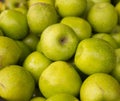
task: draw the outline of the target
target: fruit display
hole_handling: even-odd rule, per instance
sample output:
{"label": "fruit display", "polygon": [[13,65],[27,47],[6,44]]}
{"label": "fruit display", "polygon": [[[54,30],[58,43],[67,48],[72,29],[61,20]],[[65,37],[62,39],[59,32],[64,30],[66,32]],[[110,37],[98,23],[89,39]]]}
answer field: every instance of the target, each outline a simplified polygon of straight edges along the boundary
{"label": "fruit display", "polygon": [[1,0],[0,3],[0,101],[120,101],[120,0]]}

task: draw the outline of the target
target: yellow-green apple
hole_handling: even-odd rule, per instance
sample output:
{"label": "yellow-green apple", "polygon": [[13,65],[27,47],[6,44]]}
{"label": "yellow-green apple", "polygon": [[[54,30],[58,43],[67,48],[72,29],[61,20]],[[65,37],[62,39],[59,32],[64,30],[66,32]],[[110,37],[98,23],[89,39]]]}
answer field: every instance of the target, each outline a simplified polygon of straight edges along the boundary
{"label": "yellow-green apple", "polygon": [[33,78],[31,74],[29,73],[31,72],[29,72],[22,67],[18,65],[10,65],[4,68],[0,71],[0,96],[4,99],[8,101],[29,101],[31,98],[35,87],[35,83]]}
{"label": "yellow-green apple", "polygon": [[76,50],[76,48],[78,44],[79,40],[76,34],[72,28],[66,25],[61,23],[56,23],[58,24],[54,24],[48,27],[42,32],[40,40],[38,43],[37,47],[37,51],[41,51],[45,56],[54,61],[57,60],[67,60],[71,58],[74,54]]}
{"label": "yellow-green apple", "polygon": [[75,55],[75,65],[84,73],[89,75],[92,74],[99,72],[110,73],[116,65],[116,55],[113,47],[106,41],[102,39],[96,38],[87,38],[89,39],[85,39],[81,41],[78,45]]}
{"label": "yellow-green apple", "polygon": [[22,13],[15,10],[4,10],[0,15],[0,19],[1,19],[0,23],[0,27],[4,34],[9,37],[17,40],[19,39],[23,39],[28,33],[28,26],[27,19],[26,15],[22,14]]}
{"label": "yellow-green apple", "polygon": [[67,93],[77,97],[79,96],[79,91],[82,83],[81,78],[78,73],[74,68],[73,66],[68,63],[64,61],[56,61],[52,63],[42,72],[42,73],[39,79],[39,88],[41,92],[43,95],[44,96],[47,98],[48,98],[56,94],[65,93]]}
{"label": "yellow-green apple", "polygon": [[55,0],[55,6],[57,11],[61,17],[70,16],[81,16],[85,10],[87,5],[87,0],[69,0],[69,2],[65,0]]}
{"label": "yellow-green apple", "polygon": [[91,75],[83,82],[83,83],[80,90],[80,97],[81,101],[120,101],[120,85],[116,79],[110,75],[105,73],[96,73]]}
{"label": "yellow-green apple", "polygon": [[43,30],[50,25],[51,25],[58,22],[59,18],[59,17],[54,6],[50,4],[41,2],[39,3],[37,3],[29,7],[27,15],[28,24],[30,29],[32,32],[33,33],[37,35],[40,35]]}
{"label": "yellow-green apple", "polygon": [[50,59],[49,59],[41,53],[37,51],[33,51],[35,52],[30,53],[26,58],[24,61],[23,66],[24,68],[30,72],[31,72],[31,73],[36,81],[37,83],[38,81],[40,76],[43,71],[49,66],[51,62]]}

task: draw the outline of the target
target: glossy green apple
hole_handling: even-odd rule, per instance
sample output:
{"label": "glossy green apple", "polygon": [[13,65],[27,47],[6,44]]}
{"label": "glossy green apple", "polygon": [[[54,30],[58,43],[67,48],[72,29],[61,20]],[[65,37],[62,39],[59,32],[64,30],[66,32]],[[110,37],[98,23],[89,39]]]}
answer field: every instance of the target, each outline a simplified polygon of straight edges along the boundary
{"label": "glossy green apple", "polygon": [[61,17],[72,16],[81,16],[85,10],[87,5],[87,0],[69,0],[69,2],[66,0],[55,0],[55,6],[57,11],[60,15]]}
{"label": "glossy green apple", "polygon": [[0,68],[2,68],[9,65],[13,64],[17,64],[18,60],[19,61],[21,53],[21,49],[20,48],[17,44],[16,41],[8,37],[4,36],[0,36]]}
{"label": "glossy green apple", "polygon": [[28,25],[26,15],[25,15],[20,12],[13,10],[4,10],[0,15],[0,19],[1,19],[0,23],[0,27],[4,34],[9,37],[17,40],[19,39],[23,39],[28,33]]}
{"label": "glossy green apple", "polygon": [[52,63],[42,72],[42,73],[39,80],[39,87],[42,94],[47,98],[48,98],[56,94],[63,93],[67,93],[77,97],[79,96],[79,91],[82,83],[81,78],[78,73],[74,68],[73,66],[68,63],[64,61],[57,61]]}
{"label": "glossy green apple", "polygon": [[50,25],[51,25],[58,22],[59,18],[57,13],[56,10],[53,5],[47,3],[39,2],[41,3],[37,3],[33,5],[30,7],[29,7],[27,15],[28,24],[30,29],[32,32],[33,33],[39,36],[40,36],[41,32],[47,27]]}
{"label": "glossy green apple", "polygon": [[31,73],[36,81],[38,82],[40,76],[43,71],[50,65],[51,61],[45,56],[41,53],[37,51],[35,51],[33,52],[27,56],[23,64],[23,67],[30,72],[31,72]]}
{"label": "glossy green apple", "polygon": [[116,57],[114,49],[109,43],[102,39],[96,38],[87,38],[89,39],[85,39],[80,42],[77,48],[75,55],[75,65],[84,73],[89,75],[95,73],[99,72],[110,73],[112,70],[116,65]]}
{"label": "glossy green apple", "polygon": [[118,16],[117,11],[116,11],[114,6],[110,3],[104,2],[100,3],[95,3],[88,13],[87,19],[88,21],[91,25],[93,29],[93,31],[98,32],[110,33],[112,30],[117,24],[118,20]]}
{"label": "glossy green apple", "polygon": [[68,26],[61,23],[57,23],[59,24],[54,24],[46,28],[41,35],[40,41],[39,42],[37,46],[37,50],[42,52],[44,55],[50,59],[55,61],[56,60],[67,60],[71,58],[74,54],[76,50],[76,48],[78,44],[79,40],[76,34],[71,27]]}
{"label": "glossy green apple", "polygon": [[26,70],[22,67],[17,65],[10,65],[4,68],[0,71],[0,96],[4,99],[8,101],[29,101],[32,96],[35,86],[35,83],[33,78],[31,74]]}
{"label": "glossy green apple", "polygon": [[80,97],[81,101],[120,101],[120,85],[118,81],[114,78],[108,74],[104,73],[97,73],[90,75],[83,83],[80,90]]}

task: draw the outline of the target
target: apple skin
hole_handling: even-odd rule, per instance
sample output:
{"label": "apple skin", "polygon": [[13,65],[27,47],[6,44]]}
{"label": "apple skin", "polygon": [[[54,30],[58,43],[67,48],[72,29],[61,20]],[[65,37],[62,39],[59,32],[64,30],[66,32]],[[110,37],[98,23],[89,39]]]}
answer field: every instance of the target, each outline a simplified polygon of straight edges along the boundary
{"label": "apple skin", "polygon": [[79,96],[79,92],[82,82],[81,78],[78,73],[74,68],[73,66],[64,61],[58,61],[51,63],[42,73],[39,79],[39,88],[41,92],[43,95],[44,96],[47,98],[48,98],[56,94],[65,93],[67,93],[77,97]]}
{"label": "apple skin", "polygon": [[79,40],[76,34],[73,30],[73,29],[68,26],[61,23],[57,23],[59,24],[54,24],[46,28],[41,35],[40,41],[38,42],[37,51],[41,51],[45,56],[54,61],[59,60],[67,60],[71,58],[74,54],[76,50],[76,48],[78,44]]}
{"label": "apple skin", "polygon": [[86,8],[87,4],[87,0],[69,0],[69,2],[66,0],[55,0],[55,6],[57,11],[61,17],[72,16],[81,16],[84,12]]}
{"label": "apple skin", "polygon": [[7,9],[9,10],[4,10],[0,15],[1,22],[0,23],[0,28],[1,28],[3,32],[6,36],[11,38],[17,40],[23,39],[28,33],[28,26],[27,19],[26,15],[25,15],[22,13],[18,11],[16,11],[12,9]]}
{"label": "apple skin", "polygon": [[27,56],[23,64],[23,67],[30,72],[31,72],[31,73],[36,81],[36,83],[37,83],[42,72],[50,65],[51,61],[45,56],[41,53],[37,51],[35,51],[33,52]]}
{"label": "apple skin", "polygon": [[20,47],[17,45],[16,41],[8,37],[4,36],[0,36],[0,68],[2,68],[9,65],[13,64],[13,65],[18,63],[19,59],[20,59],[21,51]]}
{"label": "apple skin", "polygon": [[29,72],[22,67],[18,65],[10,65],[4,68],[0,71],[0,96],[4,99],[8,101],[29,101],[32,96],[33,92],[35,88],[35,83],[33,78],[31,74],[29,73],[31,72]]}
{"label": "apple skin", "polygon": [[83,83],[80,90],[80,97],[81,101],[120,101],[120,85],[118,81],[110,75],[105,73],[96,73],[91,75],[83,82]]}
{"label": "apple skin", "polygon": [[117,24],[118,20],[118,16],[117,11],[116,11],[114,6],[110,3],[105,2],[99,3],[94,4],[90,10],[89,11],[87,17],[88,22],[90,23],[92,27],[94,32],[95,32],[110,33],[112,30]]}
{"label": "apple skin", "polygon": [[116,57],[114,49],[109,43],[102,39],[94,38],[87,38],[89,39],[85,39],[79,43],[76,51],[74,61],[75,61],[75,65],[84,73],[88,75],[98,72],[110,73],[112,70],[116,65]]}
{"label": "apple skin", "polygon": [[66,93],[60,93],[62,94],[57,94],[47,99],[46,101],[79,101],[76,97]]}
{"label": "apple skin", "polygon": [[59,15],[58,15],[54,6],[50,4],[42,2],[38,3],[37,3],[29,7],[31,8],[28,9],[27,16],[28,24],[31,31],[33,33],[39,36],[40,36],[43,30],[49,26],[58,22],[59,20]]}

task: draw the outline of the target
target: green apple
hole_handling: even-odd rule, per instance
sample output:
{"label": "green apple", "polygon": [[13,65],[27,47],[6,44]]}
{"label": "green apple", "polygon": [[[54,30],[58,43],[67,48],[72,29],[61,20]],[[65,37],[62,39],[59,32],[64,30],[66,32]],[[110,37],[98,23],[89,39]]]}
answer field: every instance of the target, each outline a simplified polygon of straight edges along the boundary
{"label": "green apple", "polygon": [[39,2],[41,3],[37,3],[33,5],[28,9],[27,18],[29,27],[32,32],[33,33],[40,36],[41,32],[47,27],[50,25],[51,25],[58,22],[59,18],[58,14],[57,14],[56,10],[53,5],[47,3]]}
{"label": "green apple", "polygon": [[45,96],[47,98],[48,98],[56,94],[65,93],[67,93],[77,97],[78,95],[79,97],[79,91],[82,83],[81,78],[77,72],[74,68],[73,66],[68,63],[64,61],[56,61],[52,63],[42,72],[42,73],[39,79],[39,88],[40,90],[44,97]]}
{"label": "green apple", "polygon": [[102,39],[96,38],[87,38],[89,39],[85,39],[80,42],[77,48],[75,55],[75,65],[84,73],[89,75],[95,73],[99,72],[110,73],[116,65],[116,57],[114,49],[109,43]]}
{"label": "green apple", "polygon": [[87,0],[69,0],[69,2],[66,0],[55,0],[55,5],[56,9],[60,15],[61,17],[72,16],[81,16],[85,10],[87,5]]}
{"label": "green apple", "polygon": [[47,101],[79,101],[76,97],[66,93],[60,93],[62,94],[58,94],[54,95],[46,100]]}
{"label": "green apple", "polygon": [[79,39],[79,40],[83,40],[83,39],[91,37],[92,33],[92,29],[90,24],[85,20],[83,18],[77,17],[64,17],[61,21],[61,23],[65,24],[71,27],[76,33]]}
{"label": "green apple", "polygon": [[0,23],[0,27],[4,34],[9,37],[17,40],[19,39],[23,39],[28,33],[28,28],[27,19],[25,15],[20,12],[13,10],[4,10],[0,15],[0,19],[1,19]]}
{"label": "green apple", "polygon": [[120,85],[117,80],[108,74],[104,73],[96,73],[91,75],[83,82],[83,83],[80,90],[80,97],[81,101],[120,101]]}
{"label": "green apple", "polygon": [[35,83],[33,78],[31,74],[26,70],[22,67],[17,65],[10,65],[4,68],[0,71],[0,96],[4,99],[8,101],[29,101],[32,96],[35,86]]}
{"label": "green apple", "polygon": [[116,66],[113,70],[112,69],[111,75],[116,78],[119,82],[120,84],[120,48],[119,48],[115,50],[117,59]]}
{"label": "green apple", "polygon": [[95,38],[99,38],[104,40],[108,42],[112,47],[116,49],[117,47],[118,49],[118,45],[116,41],[110,34],[104,33],[96,33],[91,37]]}
{"label": "green apple", "polygon": [[71,27],[68,26],[61,23],[56,23],[58,24],[54,24],[48,27],[42,32],[40,40],[37,46],[37,51],[41,51],[44,55],[50,59],[55,61],[56,60],[67,60],[71,58],[74,54],[76,50],[76,48],[78,44],[79,40],[76,34]]}
{"label": "green apple", "polygon": [[43,97],[35,97],[30,100],[31,101],[45,101],[47,100]]}
{"label": "green apple", "polygon": [[88,13],[87,19],[88,21],[91,25],[93,29],[93,31],[98,32],[107,33],[111,32],[113,28],[117,25],[118,19],[117,11],[116,11],[114,6],[112,4],[104,2],[100,3],[98,3],[94,4],[94,5],[90,10]]}
{"label": "green apple", "polygon": [[31,33],[29,34],[22,40],[31,50],[31,51],[35,51],[38,43],[39,41],[39,37],[36,35]]}
{"label": "green apple", "polygon": [[13,64],[17,64],[18,60],[19,61],[21,53],[21,49],[20,48],[17,44],[15,40],[12,39],[5,36],[0,36],[0,68],[2,68],[9,65]]}
{"label": "green apple", "polygon": [[27,56],[23,64],[23,67],[30,72],[31,72],[31,73],[36,81],[37,83],[38,81],[40,76],[43,71],[50,65],[51,61],[41,53],[37,51],[35,51],[33,52]]}

